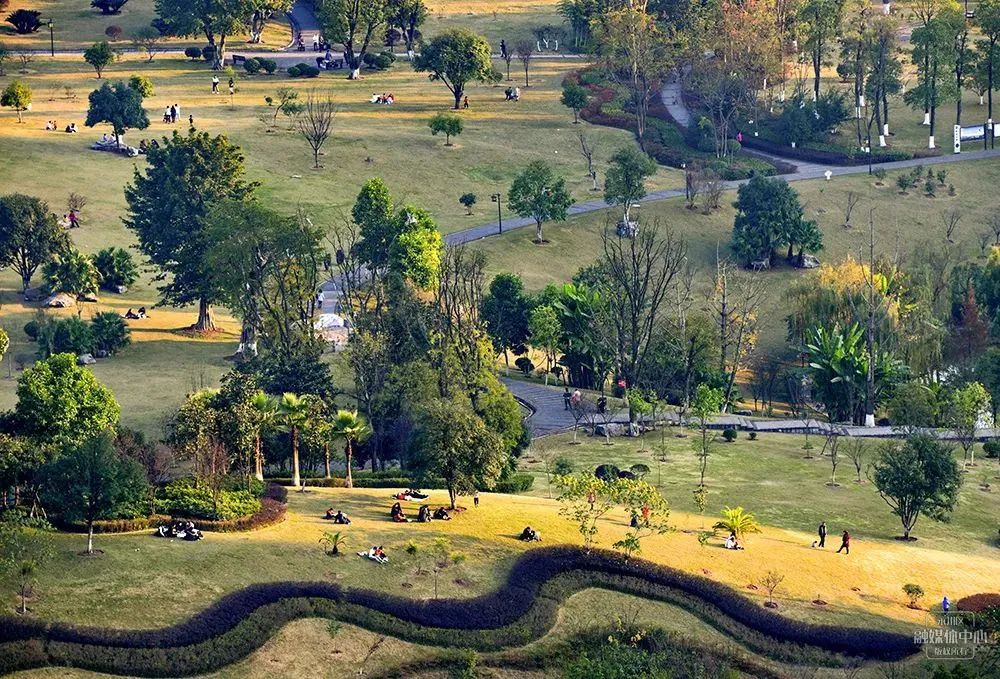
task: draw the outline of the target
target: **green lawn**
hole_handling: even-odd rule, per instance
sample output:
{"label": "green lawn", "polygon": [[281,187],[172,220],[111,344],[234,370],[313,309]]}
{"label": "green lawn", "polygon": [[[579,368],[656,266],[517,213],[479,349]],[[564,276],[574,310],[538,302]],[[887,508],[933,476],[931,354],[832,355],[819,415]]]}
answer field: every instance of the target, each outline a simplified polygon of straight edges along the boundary
{"label": "green lawn", "polygon": [[[900,196],[895,186],[895,173],[890,173],[885,186],[879,186],[867,175],[835,177],[830,181],[818,180],[794,182],[808,218],[815,219],[824,233],[824,249],[817,254],[823,262],[836,263],[849,256],[858,257],[867,249],[867,222],[869,209],[874,209],[877,254],[906,259],[919,258],[926,248],[958,248],[963,258],[979,258],[978,234],[989,230],[988,220],[995,210],[994,188],[1000,180],[1000,161],[989,160],[946,165],[949,183],[955,184],[957,196],[947,196],[947,189],[939,189],[937,198],[924,197],[922,190],[912,189],[907,196]],[[608,210],[570,218],[567,222],[545,224],[544,233],[550,244],[541,246],[532,244],[533,230],[516,231],[476,243],[487,255],[492,272],[511,271],[520,274],[529,290],[539,290],[548,284],[568,281],[580,268],[596,261],[601,248],[600,234],[605,225],[618,218],[617,212]],[[644,204],[640,212],[641,223],[671,230],[685,239],[690,263],[696,268],[701,293],[708,294],[717,251],[728,257],[734,215],[735,190],[724,194],[721,209],[708,215],[686,209],[683,198]],[[760,312],[760,344],[769,347],[783,345],[785,336],[783,294],[793,282],[816,274],[782,265],[760,274],[770,280]],[[944,240],[943,213],[956,208],[963,214],[950,245]],[[861,197],[851,219],[852,228],[844,228],[844,207],[851,192]],[[700,296],[694,309],[704,306]]]}

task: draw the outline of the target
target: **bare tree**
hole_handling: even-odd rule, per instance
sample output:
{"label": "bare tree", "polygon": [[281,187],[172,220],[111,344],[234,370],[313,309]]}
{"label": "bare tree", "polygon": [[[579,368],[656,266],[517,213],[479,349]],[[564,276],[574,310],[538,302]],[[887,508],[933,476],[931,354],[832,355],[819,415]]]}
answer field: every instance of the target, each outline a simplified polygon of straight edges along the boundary
{"label": "bare tree", "polygon": [[772,406],[775,387],[783,367],[780,357],[768,352],[758,352],[753,355],[748,363],[751,373],[751,391],[754,401],[754,409],[757,410],[758,402],[766,409]]}
{"label": "bare tree", "polygon": [[821,456],[825,454],[829,455],[831,464],[831,478],[827,485],[832,486],[836,486],[840,485],[836,481],[836,471],[840,460],[839,455],[840,435],[834,432],[826,434],[823,448],[821,452]]}
{"label": "bare tree", "polygon": [[755,272],[748,272],[717,255],[717,262],[713,289],[710,301],[716,321],[720,346],[719,368],[725,377],[724,391],[726,404],[731,402],[737,374],[745,367],[756,341],[758,321],[758,311],[765,289],[763,278]]}
{"label": "bare tree", "polygon": [[674,279],[682,269],[686,256],[686,245],[670,228],[656,221],[643,228],[632,238],[620,236],[612,225],[607,225],[602,234],[603,256],[600,264],[607,277],[607,301],[611,346],[609,350],[614,357],[617,374],[630,387],[637,383],[652,338],[660,320],[660,310],[672,289]]}
{"label": "bare tree", "polygon": [[987,250],[990,246],[993,235],[992,231],[983,230],[978,235],[978,242],[980,249],[980,258],[986,258]]}
{"label": "bare tree", "polygon": [[581,131],[576,133],[580,143],[580,151],[587,163],[587,171],[588,175],[592,181],[592,191],[599,191],[598,187],[597,172],[594,163],[594,157],[596,146],[588,137],[585,132]]}
{"label": "bare tree", "polygon": [[312,150],[314,159],[314,169],[320,169],[319,157],[322,148],[332,133],[333,122],[336,114],[335,104],[329,96],[321,99],[317,97],[315,91],[311,91],[307,96],[300,115],[297,121],[298,130],[306,140]]}
{"label": "bare tree", "polygon": [[845,454],[852,463],[856,471],[856,482],[860,484],[864,483],[862,476],[862,471],[864,467],[864,462],[867,455],[867,444],[862,438],[851,438],[847,443],[845,447]]}
{"label": "bare tree", "polygon": [[945,238],[950,243],[954,243],[953,235],[962,217],[961,211],[957,208],[953,208],[942,213],[942,219],[945,229]]}
{"label": "bare tree", "polygon": [[782,573],[771,570],[761,579],[760,583],[768,593],[768,600],[766,604],[769,607],[774,608],[778,607],[773,598],[774,593],[783,581],[785,577]]}
{"label": "bare tree", "polygon": [[686,205],[688,209],[693,210],[697,204],[697,197],[706,189],[706,176],[699,168],[689,167],[685,171],[685,187]]}
{"label": "bare tree", "polygon": [[20,72],[24,74],[28,73],[28,65],[34,60],[34,53],[27,49],[22,48],[16,52],[17,56],[21,63]]}
{"label": "bare tree", "polygon": [[534,54],[534,46],[530,40],[525,39],[517,42],[514,47],[514,53],[521,62],[524,70],[525,78],[525,87],[529,87],[529,67]]}
{"label": "bare tree", "polygon": [[994,245],[1000,246],[1000,213],[994,213],[989,220],[989,225],[994,236]]}
{"label": "bare tree", "polygon": [[844,228],[851,228],[851,218],[853,211],[859,202],[860,200],[860,195],[853,191],[849,191],[847,194],[844,206]]}
{"label": "bare tree", "polygon": [[147,59],[147,63],[152,62],[156,55],[162,51],[163,34],[157,29],[151,26],[147,26],[138,30],[133,36],[132,43],[136,51],[146,54]]}
{"label": "bare tree", "polygon": [[721,198],[725,188],[724,184],[720,177],[713,172],[706,172],[704,178],[704,190],[705,200],[703,208],[703,213],[707,215],[713,210],[721,208]]}

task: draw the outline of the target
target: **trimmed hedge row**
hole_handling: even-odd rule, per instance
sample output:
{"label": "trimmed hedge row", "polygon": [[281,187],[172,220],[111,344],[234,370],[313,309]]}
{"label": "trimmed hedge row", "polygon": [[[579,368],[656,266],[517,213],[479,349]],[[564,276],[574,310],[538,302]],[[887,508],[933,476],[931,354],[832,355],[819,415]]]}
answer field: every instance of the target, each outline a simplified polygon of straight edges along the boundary
{"label": "trimmed hedge row", "polygon": [[[504,585],[495,592],[470,599],[416,601],[370,590],[342,588],[332,583],[287,582],[258,584],[229,594],[186,621],[157,630],[118,630],[9,618],[0,621],[0,673],[41,664],[66,665],[127,674],[169,676],[205,672],[233,663],[259,647],[280,627],[295,618],[322,615],[416,642],[490,650],[523,645],[543,635],[555,623],[559,603],[569,594],[592,585],[670,600],[678,595],[708,620],[752,645],[773,650],[789,644],[814,650],[884,660],[902,659],[915,651],[911,636],[873,630],[807,623],[785,618],[724,585],[679,570],[601,550],[588,553],[577,547],[534,548],[517,559]],[[798,648],[792,657],[803,657]]]}
{"label": "trimmed hedge row", "polygon": [[[171,516],[158,514],[147,517],[140,517],[128,519],[118,519],[95,521],[93,530],[97,534],[113,534],[144,531],[153,529],[159,525],[170,521]],[[81,523],[68,523],[57,518],[53,520],[57,528],[69,532],[86,533],[86,525]]]}
{"label": "trimmed hedge row", "polygon": [[[863,153],[853,154],[842,152],[805,147],[799,147],[793,148],[786,144],[782,144],[760,137],[754,137],[750,135],[744,135],[743,145],[748,148],[795,160],[815,163],[846,166],[863,165],[868,164],[868,155]],[[872,163],[877,164],[911,159],[916,156],[910,152],[890,150],[875,151],[872,157]]]}
{"label": "trimmed hedge row", "polygon": [[[407,477],[390,477],[354,476],[352,479],[354,488],[368,488],[385,489],[406,488],[414,486],[414,481]],[[329,488],[345,488],[345,479],[338,477],[331,478],[302,478],[303,483],[308,487]],[[444,488],[445,484],[444,479],[430,479],[423,488]],[[292,478],[280,477],[269,480],[282,486],[292,486]]]}

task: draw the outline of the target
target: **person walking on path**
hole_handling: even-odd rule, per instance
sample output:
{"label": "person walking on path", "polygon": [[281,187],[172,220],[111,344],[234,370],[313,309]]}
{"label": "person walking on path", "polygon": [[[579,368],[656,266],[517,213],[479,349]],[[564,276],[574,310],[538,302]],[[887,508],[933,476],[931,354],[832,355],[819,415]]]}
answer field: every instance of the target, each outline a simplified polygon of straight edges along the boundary
{"label": "person walking on path", "polygon": [[474,507],[478,508],[480,502],[480,498],[478,490],[474,493],[473,499],[474,503]]}
{"label": "person walking on path", "polygon": [[219,94],[219,83],[220,81],[217,75],[213,75],[211,83],[212,83],[212,94]]}
{"label": "person walking on path", "polygon": [[825,521],[824,521],[819,524],[818,530],[818,534],[819,540],[817,546],[820,548],[825,548],[825,541],[827,534],[827,527]]}
{"label": "person walking on path", "polygon": [[837,551],[838,555],[841,551],[845,551],[847,555],[849,555],[850,545],[850,536],[849,532],[845,530],[842,536],[842,543],[840,547]]}
{"label": "person walking on path", "polygon": [[564,401],[564,410],[570,410],[570,404],[572,397],[567,385],[564,389],[563,399]]}

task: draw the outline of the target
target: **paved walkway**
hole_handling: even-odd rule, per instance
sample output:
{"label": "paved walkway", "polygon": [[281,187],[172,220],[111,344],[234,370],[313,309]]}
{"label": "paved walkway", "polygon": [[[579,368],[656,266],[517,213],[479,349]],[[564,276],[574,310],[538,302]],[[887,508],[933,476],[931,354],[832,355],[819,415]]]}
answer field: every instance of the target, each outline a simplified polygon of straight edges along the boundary
{"label": "paved walkway", "polygon": [[[832,424],[812,418],[760,419],[737,415],[721,414],[710,419],[709,427],[716,430],[730,428],[761,433],[826,435],[831,433],[839,436],[865,438],[897,438],[906,436],[907,432],[888,426],[865,427],[841,424]],[[572,415],[565,408],[561,388],[507,378],[500,378],[517,399],[529,405],[533,412],[528,421],[533,437],[539,437],[572,429],[574,422]],[[957,438],[953,431],[927,428],[920,430],[943,440],[953,440]],[[988,440],[1000,437],[1000,429],[985,428],[977,430],[976,439]],[[669,412],[664,415],[663,419],[676,425],[681,422],[676,412]],[[627,423],[627,414],[622,414],[614,422]]]}
{"label": "paved walkway", "polygon": [[675,71],[667,82],[663,86],[660,93],[660,97],[663,104],[672,118],[683,127],[687,127],[691,124],[693,117],[690,111],[686,106],[683,100],[682,91],[682,80],[679,73]]}
{"label": "paved walkway", "polygon": [[517,399],[529,405],[534,413],[527,419],[533,438],[571,429],[574,425],[574,419],[570,413],[565,407],[561,389],[546,386],[509,378],[501,378],[502,381]]}

